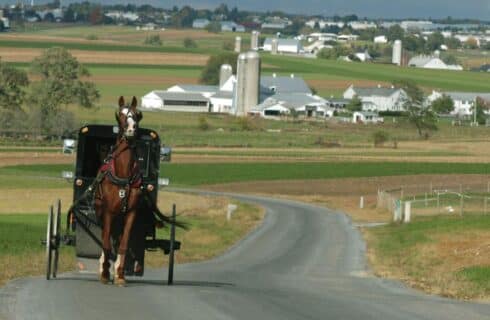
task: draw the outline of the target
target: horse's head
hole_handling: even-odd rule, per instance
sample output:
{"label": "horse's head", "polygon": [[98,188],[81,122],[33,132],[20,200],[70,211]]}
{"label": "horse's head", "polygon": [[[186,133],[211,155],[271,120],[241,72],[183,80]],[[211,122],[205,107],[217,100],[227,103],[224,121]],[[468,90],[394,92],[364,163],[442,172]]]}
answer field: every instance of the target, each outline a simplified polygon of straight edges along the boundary
{"label": "horse's head", "polygon": [[119,127],[119,131],[121,135],[127,138],[133,138],[137,133],[138,124],[142,117],[142,113],[136,110],[137,103],[137,99],[133,95],[132,101],[130,106],[126,105],[123,97],[121,96],[119,99],[119,109],[116,113],[116,119],[118,123]]}

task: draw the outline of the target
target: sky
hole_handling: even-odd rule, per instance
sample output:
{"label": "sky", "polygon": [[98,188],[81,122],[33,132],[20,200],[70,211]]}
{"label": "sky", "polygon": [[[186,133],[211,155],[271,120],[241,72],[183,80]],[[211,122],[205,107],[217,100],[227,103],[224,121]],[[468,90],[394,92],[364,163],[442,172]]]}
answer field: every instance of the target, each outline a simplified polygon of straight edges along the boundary
{"label": "sky", "polygon": [[[356,14],[361,17],[376,18],[426,18],[443,18],[449,16],[456,18],[473,18],[490,21],[490,0],[238,0],[169,0],[165,1],[151,0],[136,1],[126,0],[91,0],[102,4],[127,3],[141,4],[146,3],[165,8],[170,8],[174,5],[181,7],[185,5],[190,5],[196,8],[214,8],[223,3],[227,4],[229,8],[236,6],[240,9],[257,11],[280,10],[290,13],[315,14],[322,14],[327,16],[351,14]],[[18,0],[0,0],[1,4],[15,4]],[[77,2],[82,0],[62,0],[62,3]],[[35,3],[44,3],[50,1],[42,0],[35,0]],[[23,0],[29,3],[31,0]]]}

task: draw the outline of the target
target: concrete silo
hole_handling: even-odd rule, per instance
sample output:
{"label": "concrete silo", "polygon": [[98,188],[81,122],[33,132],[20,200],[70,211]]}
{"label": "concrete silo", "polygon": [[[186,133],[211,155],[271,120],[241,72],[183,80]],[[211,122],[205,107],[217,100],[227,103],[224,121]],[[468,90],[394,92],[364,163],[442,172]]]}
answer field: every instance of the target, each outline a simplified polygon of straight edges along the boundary
{"label": "concrete silo", "polygon": [[260,72],[261,62],[259,54],[254,51],[248,51],[250,52],[243,53],[238,56],[237,67],[237,79],[234,102],[235,108],[235,114],[240,116],[247,115],[250,109],[258,105],[259,101]]}
{"label": "concrete silo", "polygon": [[221,88],[232,75],[232,66],[228,64],[224,64],[220,66],[219,81],[219,87]]}
{"label": "concrete silo", "polygon": [[395,40],[393,47],[392,62],[392,63],[400,66],[401,65],[402,57],[402,44],[401,40]]}
{"label": "concrete silo", "polygon": [[235,46],[234,51],[238,53],[241,51],[241,37],[237,36],[235,39]]}
{"label": "concrete silo", "polygon": [[251,50],[253,50],[257,51],[259,47],[259,39],[260,33],[261,32],[253,30],[251,34]]}
{"label": "concrete silo", "polygon": [[271,41],[271,54],[275,54],[274,55],[278,53],[278,40],[277,38],[273,38]]}

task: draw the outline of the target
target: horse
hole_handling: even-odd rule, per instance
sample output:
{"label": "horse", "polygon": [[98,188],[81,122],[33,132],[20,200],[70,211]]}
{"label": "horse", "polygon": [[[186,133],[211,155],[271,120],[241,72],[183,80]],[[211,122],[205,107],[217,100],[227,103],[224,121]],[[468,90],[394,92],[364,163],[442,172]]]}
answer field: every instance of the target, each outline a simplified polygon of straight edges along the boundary
{"label": "horse", "polygon": [[[142,113],[136,110],[137,104],[137,98],[133,97],[130,105],[126,105],[122,95],[119,99],[119,108],[115,115],[119,130],[117,140],[104,164],[98,171],[103,173],[103,177],[97,187],[95,195],[95,211],[102,224],[102,252],[99,262],[100,281],[106,285],[110,280],[110,259],[112,255],[111,236],[115,241],[117,249],[117,258],[115,262],[114,283],[119,286],[124,286],[126,282],[124,275],[125,256],[128,249],[128,242],[137,211],[138,203],[142,194],[141,186],[142,178],[137,161],[135,139],[138,133],[138,125],[142,118]],[[118,235],[114,232],[115,222],[122,218],[122,233]]]}

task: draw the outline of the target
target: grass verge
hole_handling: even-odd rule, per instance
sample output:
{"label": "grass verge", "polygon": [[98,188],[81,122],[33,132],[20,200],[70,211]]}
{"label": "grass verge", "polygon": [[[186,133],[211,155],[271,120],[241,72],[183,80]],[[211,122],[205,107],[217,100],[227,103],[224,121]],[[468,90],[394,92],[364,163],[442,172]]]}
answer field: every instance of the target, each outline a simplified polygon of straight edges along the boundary
{"label": "grass verge", "polygon": [[463,299],[490,299],[490,255],[488,254],[490,246],[490,215],[465,215],[464,217],[446,216],[438,216],[418,218],[411,223],[401,225],[395,224],[363,230],[369,243],[368,256],[372,267],[377,275],[392,278],[401,279],[409,285],[431,293]]}
{"label": "grass verge", "polygon": [[[176,202],[180,218],[191,226],[187,231],[177,230],[177,239],[182,242],[182,248],[176,255],[176,263],[204,260],[222,253],[243,237],[260,223],[264,214],[263,209],[248,204],[238,203],[238,208],[233,215],[231,221],[226,221],[226,209],[230,199],[220,198],[166,193],[160,198],[165,198],[166,202]],[[34,275],[42,275],[45,271],[45,250],[39,241],[45,237],[46,229],[46,214],[1,214],[0,219],[0,273],[0,286],[10,279]],[[60,271],[74,270],[76,261],[73,247],[62,247],[60,259]],[[146,259],[146,265],[153,267],[160,267],[167,262],[167,257],[160,252],[147,252]],[[168,238],[168,229],[158,230],[160,237]]]}

